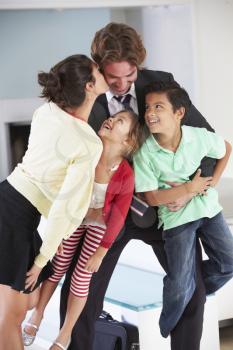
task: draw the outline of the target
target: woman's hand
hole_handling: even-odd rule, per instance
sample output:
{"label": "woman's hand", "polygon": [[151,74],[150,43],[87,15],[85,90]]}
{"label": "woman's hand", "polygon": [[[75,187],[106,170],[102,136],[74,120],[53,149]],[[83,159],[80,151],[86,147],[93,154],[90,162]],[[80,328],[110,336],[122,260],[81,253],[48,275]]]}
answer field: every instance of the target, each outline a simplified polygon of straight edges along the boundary
{"label": "woman's hand", "polygon": [[37,281],[39,275],[42,269],[35,264],[33,264],[32,268],[27,272],[26,277],[27,275],[26,280],[25,289],[29,289],[28,288],[32,291]]}
{"label": "woman's hand", "polygon": [[186,188],[188,193],[201,194],[205,194],[205,192],[211,185],[211,184],[213,177],[201,177],[201,169],[198,169],[192,181],[187,183],[185,183]]}
{"label": "woman's hand", "polygon": [[101,257],[95,253],[88,259],[88,260],[86,264],[85,269],[86,270],[89,272],[94,273],[92,272],[97,272],[102,262],[103,258]]}
{"label": "woman's hand", "polygon": [[101,246],[99,246],[96,250],[94,254],[89,258],[86,264],[85,269],[86,270],[89,272],[97,272],[102,262],[102,261],[108,250],[108,249]]}

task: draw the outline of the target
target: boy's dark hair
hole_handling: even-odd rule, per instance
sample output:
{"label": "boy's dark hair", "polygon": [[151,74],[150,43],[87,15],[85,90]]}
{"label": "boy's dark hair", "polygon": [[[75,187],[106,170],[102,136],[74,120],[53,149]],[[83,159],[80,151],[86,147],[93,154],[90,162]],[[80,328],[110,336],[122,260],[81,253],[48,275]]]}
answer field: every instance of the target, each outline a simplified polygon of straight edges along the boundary
{"label": "boy's dark hair", "polygon": [[185,109],[185,114],[187,113],[191,105],[191,101],[188,94],[185,89],[182,88],[178,83],[174,81],[168,82],[159,81],[157,82],[153,82],[146,86],[145,89],[145,95],[149,94],[150,93],[165,93],[167,97],[173,108],[173,111],[176,112],[179,108],[184,107]]}
{"label": "boy's dark hair", "polygon": [[85,98],[86,94],[85,88],[87,83],[91,82],[95,83],[95,79],[93,76],[93,68],[94,64],[93,61],[84,55],[73,55],[66,58],[60,62],[55,65],[48,73],[44,72],[40,72],[38,75],[38,82],[43,88],[42,92],[40,97],[46,98],[49,102],[51,101],[58,105],[61,108],[73,107],[77,107],[81,105]]}
{"label": "boy's dark hair", "polygon": [[144,47],[141,39],[139,35],[135,29],[125,24],[111,22],[105,26],[105,27],[98,31],[96,33],[91,46],[91,55],[93,59],[99,66],[102,71],[103,65],[107,63],[126,61],[133,65],[139,67],[144,60],[146,55],[146,51]]}

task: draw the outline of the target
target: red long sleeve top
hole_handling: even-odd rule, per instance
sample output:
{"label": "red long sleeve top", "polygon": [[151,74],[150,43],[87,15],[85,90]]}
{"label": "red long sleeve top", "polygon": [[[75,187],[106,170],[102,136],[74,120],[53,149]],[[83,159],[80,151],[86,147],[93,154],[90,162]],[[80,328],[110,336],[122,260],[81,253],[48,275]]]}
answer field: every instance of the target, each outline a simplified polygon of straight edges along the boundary
{"label": "red long sleeve top", "polygon": [[123,226],[131,203],[134,190],[134,175],[133,170],[127,161],[123,160],[120,164],[117,170],[112,177],[109,183],[107,188],[103,210],[103,216],[106,226],[106,231],[100,244],[101,247],[109,248],[112,244],[119,233]]}

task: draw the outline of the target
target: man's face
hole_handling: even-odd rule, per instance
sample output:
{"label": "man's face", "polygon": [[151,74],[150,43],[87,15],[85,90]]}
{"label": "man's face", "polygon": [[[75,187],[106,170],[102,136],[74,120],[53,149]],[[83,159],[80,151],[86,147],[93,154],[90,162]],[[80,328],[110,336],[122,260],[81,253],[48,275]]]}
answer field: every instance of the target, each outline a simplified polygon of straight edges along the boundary
{"label": "man's face", "polygon": [[124,95],[130,88],[132,84],[137,78],[137,68],[135,65],[131,65],[129,62],[125,61],[119,61],[121,62],[116,62],[108,63],[103,66],[103,74],[111,92],[115,95]]}

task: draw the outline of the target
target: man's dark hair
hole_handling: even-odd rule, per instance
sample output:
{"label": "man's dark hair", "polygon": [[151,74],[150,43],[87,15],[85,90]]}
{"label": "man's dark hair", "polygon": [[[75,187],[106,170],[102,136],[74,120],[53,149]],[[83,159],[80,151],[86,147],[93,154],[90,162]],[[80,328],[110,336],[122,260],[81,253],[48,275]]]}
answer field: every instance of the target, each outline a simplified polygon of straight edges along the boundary
{"label": "man's dark hair", "polygon": [[178,83],[174,81],[168,82],[159,81],[157,82],[153,82],[146,86],[145,89],[145,95],[149,94],[150,93],[165,93],[167,97],[173,108],[173,111],[176,112],[179,108],[184,107],[185,109],[185,113],[187,113],[191,105],[191,101],[188,94],[185,89],[182,88]]}
{"label": "man's dark hair", "polygon": [[109,63],[124,61],[128,62],[132,65],[139,67],[144,60],[146,55],[146,51],[143,45],[141,38],[135,29],[125,24],[111,22],[103,28],[96,32],[96,33],[91,46],[91,55],[93,59],[99,66],[102,71],[104,64]]}

